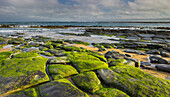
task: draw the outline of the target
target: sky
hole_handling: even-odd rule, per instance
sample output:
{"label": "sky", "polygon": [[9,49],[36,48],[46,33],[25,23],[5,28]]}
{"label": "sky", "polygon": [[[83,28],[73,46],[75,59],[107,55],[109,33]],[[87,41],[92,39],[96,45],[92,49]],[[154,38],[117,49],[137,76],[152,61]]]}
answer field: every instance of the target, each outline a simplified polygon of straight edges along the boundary
{"label": "sky", "polygon": [[0,20],[1,22],[6,21],[79,21],[83,22],[100,21],[110,21],[129,20],[162,20],[167,21],[165,20],[170,20],[170,0],[0,0]]}

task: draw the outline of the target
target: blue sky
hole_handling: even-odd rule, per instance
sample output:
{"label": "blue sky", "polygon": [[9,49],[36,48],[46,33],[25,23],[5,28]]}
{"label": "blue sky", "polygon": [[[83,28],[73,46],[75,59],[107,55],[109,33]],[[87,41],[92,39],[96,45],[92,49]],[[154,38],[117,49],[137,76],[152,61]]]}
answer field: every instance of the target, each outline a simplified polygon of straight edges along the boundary
{"label": "blue sky", "polygon": [[170,8],[169,3],[170,5],[170,0],[0,0],[0,21],[108,21],[129,20],[155,20],[159,19],[164,20],[170,20]]}

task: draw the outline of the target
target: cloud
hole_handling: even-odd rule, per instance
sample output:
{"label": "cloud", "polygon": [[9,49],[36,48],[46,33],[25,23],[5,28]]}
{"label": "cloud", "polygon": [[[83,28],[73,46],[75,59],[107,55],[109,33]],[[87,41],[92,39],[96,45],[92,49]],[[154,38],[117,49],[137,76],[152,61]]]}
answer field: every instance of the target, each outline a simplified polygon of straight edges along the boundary
{"label": "cloud", "polygon": [[170,0],[65,0],[61,1],[57,0],[1,0],[0,3],[0,21],[15,20],[19,20],[32,21],[36,20],[36,21],[40,20],[49,21],[47,20],[54,21],[103,21],[107,20],[108,21],[112,21],[122,19],[146,19],[165,18],[169,18],[170,16],[170,8],[169,3],[170,5]]}

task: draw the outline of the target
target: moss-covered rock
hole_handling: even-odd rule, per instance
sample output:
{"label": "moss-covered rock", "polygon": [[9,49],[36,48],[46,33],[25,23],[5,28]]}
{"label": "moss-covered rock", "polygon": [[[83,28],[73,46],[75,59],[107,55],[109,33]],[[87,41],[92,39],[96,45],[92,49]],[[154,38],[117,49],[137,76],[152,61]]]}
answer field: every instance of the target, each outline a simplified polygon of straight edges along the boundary
{"label": "moss-covered rock", "polygon": [[0,37],[0,46],[5,45],[7,45],[7,40],[5,39]]}
{"label": "moss-covered rock", "polygon": [[94,72],[90,71],[91,72],[87,72],[81,73],[72,77],[73,80],[76,85],[81,89],[85,91],[87,91],[91,93],[93,93],[97,90],[99,90],[101,82],[100,81],[97,76]]}
{"label": "moss-covered rock", "polygon": [[49,49],[46,47],[39,47],[39,50],[43,51],[47,51]]}
{"label": "moss-covered rock", "polygon": [[49,49],[53,49],[54,48],[51,42],[48,42],[46,43],[42,46],[49,48]]}
{"label": "moss-covered rock", "polygon": [[112,87],[115,87],[125,92],[131,96],[136,97],[150,96],[154,97],[159,96],[164,97],[168,97],[170,94],[170,81],[158,78],[154,76],[144,72],[138,68],[136,68],[132,66],[113,66],[115,67],[111,67],[111,69],[104,69],[98,70],[98,72],[101,77],[104,81],[105,83]]}
{"label": "moss-covered rock", "polygon": [[7,97],[38,97],[38,96],[37,92],[35,88],[29,88],[27,89],[26,89],[22,91],[17,92],[13,94],[6,96]]}
{"label": "moss-covered rock", "polygon": [[20,38],[13,38],[9,40],[8,39],[8,44],[20,44],[24,43],[24,39]]}
{"label": "moss-covered rock", "polygon": [[113,66],[124,65],[128,65],[135,66],[135,62],[129,60],[121,59],[117,59],[109,58],[108,60],[109,66]]}
{"label": "moss-covered rock", "polygon": [[95,70],[103,68],[107,68],[108,66],[109,65],[104,62],[99,60],[101,59],[98,58],[93,56],[88,54],[89,53],[73,53],[73,54],[69,56],[69,58],[73,64],[76,69],[80,72],[90,71],[91,70]]}
{"label": "moss-covered rock", "polygon": [[78,52],[82,51],[79,47],[71,46],[64,46],[63,49],[67,51],[80,51]]}
{"label": "moss-covered rock", "polygon": [[42,96],[40,97],[57,97],[55,96],[60,97],[90,97],[85,93],[83,92],[72,84],[69,80],[65,79],[61,79],[57,80],[43,84],[37,87],[37,91],[38,90],[40,95]]}
{"label": "moss-covered rock", "polygon": [[63,57],[59,57],[53,58],[50,59],[49,64],[65,64],[70,63],[70,59],[69,61],[68,57],[64,56]]}
{"label": "moss-covered rock", "polygon": [[40,54],[51,57],[51,56],[55,56],[54,55],[48,52],[42,51],[38,53]]}
{"label": "moss-covered rock", "polygon": [[103,88],[101,89],[97,91],[96,90],[96,94],[97,94],[102,97],[131,97],[122,91],[114,88]]}
{"label": "moss-covered rock", "polygon": [[9,52],[0,52],[0,62],[4,59],[9,58],[12,53],[11,51]]}
{"label": "moss-covered rock", "polygon": [[42,57],[35,53],[20,53],[15,55],[13,55],[15,56],[11,59],[8,58],[3,60],[0,65],[0,95],[7,94],[5,93],[10,93],[18,89],[24,89],[26,87],[34,85],[40,83],[44,82],[49,81],[49,79],[47,75],[45,70],[46,64],[47,59]]}
{"label": "moss-covered rock", "polygon": [[59,79],[70,76],[76,74],[78,74],[77,70],[71,66],[69,65],[64,65],[58,64],[56,65],[50,65],[48,66],[48,70],[53,79]]}
{"label": "moss-covered rock", "polygon": [[107,62],[107,59],[104,57],[105,56],[97,52],[91,51],[87,51],[89,55],[91,55],[100,59],[101,61],[106,62]]}

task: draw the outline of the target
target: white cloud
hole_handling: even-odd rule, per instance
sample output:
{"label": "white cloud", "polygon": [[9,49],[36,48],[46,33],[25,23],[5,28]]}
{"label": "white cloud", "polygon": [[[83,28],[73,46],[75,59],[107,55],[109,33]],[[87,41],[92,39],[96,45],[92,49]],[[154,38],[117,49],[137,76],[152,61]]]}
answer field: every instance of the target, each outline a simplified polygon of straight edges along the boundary
{"label": "white cloud", "polygon": [[[170,5],[170,0],[134,0],[134,2],[132,2],[125,0],[68,0],[74,4],[62,4],[57,0],[6,0],[4,1],[0,1],[0,21],[7,19],[26,20],[41,20],[68,21],[98,21],[107,20],[114,21],[114,19],[142,19],[163,18],[170,18],[170,8],[169,3]],[[6,16],[8,17],[3,17]]]}

